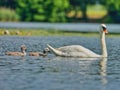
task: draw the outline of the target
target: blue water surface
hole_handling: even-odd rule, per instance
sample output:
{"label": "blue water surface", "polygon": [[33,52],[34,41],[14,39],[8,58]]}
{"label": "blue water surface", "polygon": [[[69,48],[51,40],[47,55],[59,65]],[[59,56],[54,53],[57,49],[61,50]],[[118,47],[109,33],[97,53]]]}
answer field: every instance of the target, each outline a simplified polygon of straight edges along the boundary
{"label": "blue water surface", "polygon": [[69,58],[57,57],[51,53],[49,53],[47,57],[38,57],[28,56],[28,55],[24,57],[14,56],[7,56],[6,57],[5,52],[10,51],[20,51],[20,46],[24,44],[25,45],[27,46],[27,53],[33,51],[42,51],[45,47],[46,49],[46,44],[49,44],[56,48],[62,46],[75,44],[76,45],[83,45],[83,46],[92,50],[97,53],[101,53],[100,41],[98,37],[94,36],[95,37],[75,36],[55,36],[51,37],[51,36],[47,37],[45,36],[33,37],[6,36],[0,36],[0,90],[119,90],[120,84],[120,37],[107,37],[106,40],[108,52],[108,58],[103,58],[99,59],[93,58]]}

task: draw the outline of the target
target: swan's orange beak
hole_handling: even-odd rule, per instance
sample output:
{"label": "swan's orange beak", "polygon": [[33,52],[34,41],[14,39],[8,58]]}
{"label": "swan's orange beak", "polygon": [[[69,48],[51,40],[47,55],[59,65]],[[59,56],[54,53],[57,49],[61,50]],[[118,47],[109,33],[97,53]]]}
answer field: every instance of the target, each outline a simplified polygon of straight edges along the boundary
{"label": "swan's orange beak", "polygon": [[102,31],[107,34],[109,32],[107,31],[109,30],[105,29]]}

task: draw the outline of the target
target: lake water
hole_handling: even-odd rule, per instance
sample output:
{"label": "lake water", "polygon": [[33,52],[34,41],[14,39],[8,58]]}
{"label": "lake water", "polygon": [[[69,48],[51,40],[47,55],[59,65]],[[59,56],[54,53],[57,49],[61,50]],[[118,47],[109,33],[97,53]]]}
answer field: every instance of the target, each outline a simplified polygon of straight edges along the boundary
{"label": "lake water", "polygon": [[8,36],[0,36],[0,90],[119,90],[120,86],[120,37],[107,37],[106,39],[108,51],[108,58],[99,59],[89,58],[67,58],[57,57],[55,56],[51,53],[49,53],[47,57],[36,57],[28,56],[22,57],[6,56],[4,53],[7,51],[20,51],[20,46],[24,43],[27,47],[27,52],[34,51],[42,51],[46,46],[46,44],[49,44],[57,48],[57,47],[74,44],[79,44],[84,46],[92,50],[97,53],[100,53],[100,43],[98,37],[86,37],[82,36],[82,37],[79,36],[75,37],[69,36],[63,37],[65,36],[41,37],[28,37]]}

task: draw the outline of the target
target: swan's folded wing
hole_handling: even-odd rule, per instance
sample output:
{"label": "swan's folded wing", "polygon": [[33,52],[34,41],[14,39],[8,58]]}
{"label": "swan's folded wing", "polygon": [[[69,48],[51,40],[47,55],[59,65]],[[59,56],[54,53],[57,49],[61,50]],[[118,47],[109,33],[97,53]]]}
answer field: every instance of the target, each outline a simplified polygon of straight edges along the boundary
{"label": "swan's folded wing", "polygon": [[66,46],[58,48],[58,50],[63,51],[61,52],[66,52],[70,54],[77,54],[73,56],[76,56],[78,55],[81,56],[79,55],[84,56],[88,56],[89,57],[90,56],[97,55],[97,54],[90,50],[82,46],[78,45],[73,45],[69,46]]}
{"label": "swan's folded wing", "polygon": [[51,47],[53,46],[47,45],[50,50],[56,55],[61,56],[67,56],[71,57],[69,56],[76,57],[92,57],[90,56],[95,57],[97,56],[97,54],[96,54],[90,50],[82,46],[78,45],[64,46],[65,47],[56,48],[58,49]]}
{"label": "swan's folded wing", "polygon": [[78,45],[72,45],[70,46],[66,46],[58,48],[58,50],[65,52],[86,52],[90,51],[90,52],[92,51],[82,46]]}

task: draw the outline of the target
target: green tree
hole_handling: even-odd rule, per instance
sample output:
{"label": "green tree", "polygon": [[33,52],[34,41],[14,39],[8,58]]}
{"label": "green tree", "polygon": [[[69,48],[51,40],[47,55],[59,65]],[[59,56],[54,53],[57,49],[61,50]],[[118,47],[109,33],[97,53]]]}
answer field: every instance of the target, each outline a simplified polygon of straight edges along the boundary
{"label": "green tree", "polygon": [[76,11],[77,12],[76,8],[77,9],[79,7],[80,7],[83,15],[83,20],[86,21],[87,21],[87,14],[86,16],[87,9],[87,5],[89,4],[93,4],[97,2],[94,0],[70,0],[70,3]]}
{"label": "green tree", "polygon": [[16,0],[0,0],[0,7],[5,7],[15,9],[16,7]]}
{"label": "green tree", "polygon": [[65,22],[66,20],[66,10],[68,9],[69,5],[69,1],[67,0],[17,0],[18,7],[16,8],[18,9],[16,9],[19,14],[20,14],[22,22],[23,21],[36,21],[51,22]]}
{"label": "green tree", "polygon": [[105,5],[107,9],[108,13],[108,15],[112,20],[114,22],[120,22],[120,0],[101,0],[101,3]]}

